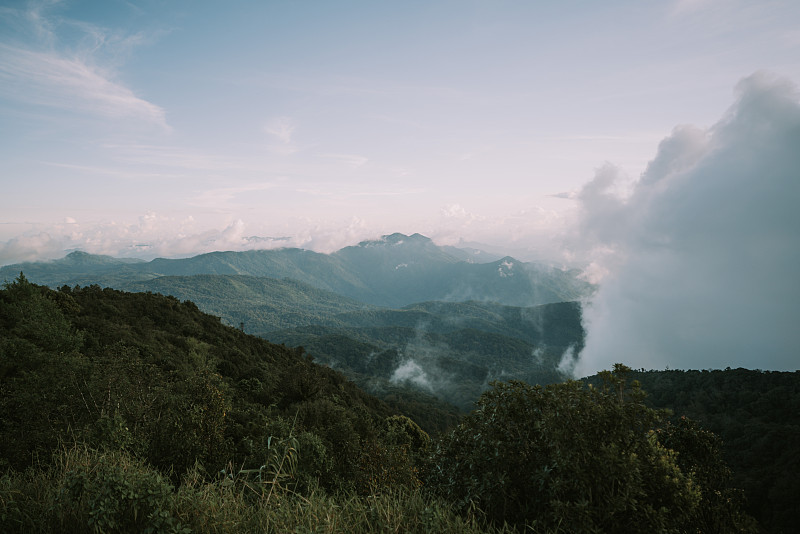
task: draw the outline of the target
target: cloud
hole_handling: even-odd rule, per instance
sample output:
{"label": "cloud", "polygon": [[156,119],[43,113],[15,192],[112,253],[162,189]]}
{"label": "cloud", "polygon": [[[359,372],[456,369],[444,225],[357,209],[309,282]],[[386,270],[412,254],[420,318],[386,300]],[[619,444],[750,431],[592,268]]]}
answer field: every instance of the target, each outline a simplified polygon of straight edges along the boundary
{"label": "cloud", "polygon": [[108,73],[78,57],[70,57],[51,52],[41,52],[0,44],[0,92],[7,97],[30,104],[53,107],[68,111],[78,110],[83,113],[113,119],[132,119],[168,130],[165,112],[162,108],[136,96],[129,88],[113,81]]}
{"label": "cloud", "polygon": [[[368,227],[364,220],[354,217],[342,220],[323,220],[297,219],[281,225],[271,224],[270,229],[283,233],[277,236],[273,234],[264,235],[264,226],[238,218],[228,219],[227,215],[220,216],[224,222],[211,224],[198,222],[193,216],[175,217],[148,211],[132,221],[83,221],[75,217],[66,217],[61,224],[43,225],[17,224],[30,227],[27,232],[0,243],[0,266],[28,261],[41,261],[60,258],[74,250],[120,257],[150,259],[157,257],[186,257],[219,250],[239,251],[288,247],[298,247],[325,253],[329,253],[360,241],[379,237],[380,232]],[[238,190],[221,190],[220,195],[233,194],[250,190],[242,187]],[[262,189],[255,186],[251,190]]]}
{"label": "cloud", "polygon": [[394,371],[390,379],[391,382],[398,383],[410,382],[419,388],[432,392],[434,391],[430,379],[424,369],[417,363],[413,360],[406,360]]}
{"label": "cloud", "polygon": [[229,187],[215,188],[203,191],[199,193],[189,200],[187,203],[193,206],[211,208],[217,210],[228,210],[237,207],[239,203],[234,201],[246,194],[251,194],[269,190],[274,188],[275,184],[271,182],[260,182],[255,183]]}
{"label": "cloud", "polygon": [[16,237],[4,243],[0,242],[0,265],[4,265],[30,261],[39,261],[63,257],[64,253],[64,241],[45,232],[39,232],[29,235]]}
{"label": "cloud", "polygon": [[297,127],[295,120],[290,117],[277,117],[268,121],[263,130],[272,138],[273,142],[268,144],[268,149],[272,152],[281,155],[292,155],[300,150],[294,142],[294,138]]}
{"label": "cloud", "polygon": [[164,109],[136,95],[130,88],[115,80],[111,65],[118,64],[134,49],[146,41],[142,34],[130,35],[85,22],[70,19],[57,14],[59,1],[28,2],[25,8],[3,8],[4,37],[0,43],[0,95],[18,103],[55,108],[68,112],[108,119],[125,119],[169,130]]}
{"label": "cloud", "polygon": [[583,376],[621,361],[636,368],[708,368],[741,367],[786,370],[799,368],[795,323],[800,314],[800,286],[797,282],[797,266],[800,262],[800,108],[797,89],[791,82],[758,72],[737,84],[735,103],[718,123],[706,130],[688,126],[677,127],[660,145],[657,154],[627,195],[616,190],[621,172],[606,164],[577,196],[581,206],[580,238],[595,254],[595,270],[606,274],[592,303],[584,310],[588,336],[576,373]]}
{"label": "cloud", "polygon": [[368,162],[368,158],[359,155],[347,154],[324,154],[319,156],[319,157],[328,159],[341,164],[353,170],[360,168]]}

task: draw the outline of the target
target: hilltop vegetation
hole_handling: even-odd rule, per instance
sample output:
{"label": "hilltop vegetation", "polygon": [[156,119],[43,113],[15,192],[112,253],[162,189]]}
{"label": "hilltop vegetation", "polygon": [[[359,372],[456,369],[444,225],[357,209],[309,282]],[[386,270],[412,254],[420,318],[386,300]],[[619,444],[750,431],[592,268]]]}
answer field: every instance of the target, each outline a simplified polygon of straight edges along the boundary
{"label": "hilltop vegetation", "polygon": [[670,408],[676,415],[684,415],[700,422],[705,429],[719,436],[722,442],[723,458],[732,471],[731,480],[735,486],[743,489],[747,497],[746,509],[770,532],[792,532],[796,530],[799,517],[796,495],[800,495],[800,458],[797,453],[800,449],[800,372],[776,372],[740,369],[700,370],[639,371],[631,374],[648,393],[647,403],[652,406]]}
{"label": "hilltop vegetation", "polygon": [[[710,477],[703,474],[723,464],[712,437],[694,425],[672,426],[659,412],[646,407],[637,385],[628,381],[623,365],[602,377],[604,386],[589,390],[576,381],[536,388],[520,382],[499,383],[482,395],[476,409],[452,431],[437,433],[430,416],[426,431],[413,420],[367,394],[332,369],[314,364],[301,350],[275,345],[224,325],[189,302],[147,293],[125,293],[97,286],[51,290],[20,278],[0,291],[0,370],[2,393],[0,404],[0,521],[7,532],[158,531],[168,532],[299,531],[360,532],[401,529],[411,532],[483,532],[531,530],[535,532],[685,532],[704,522],[728,532],[755,532],[752,520],[742,513],[737,494],[725,476]],[[535,482],[540,492],[520,491]]]}
{"label": "hilltop vegetation", "polygon": [[584,333],[581,323],[581,309],[577,303],[559,303],[530,308],[520,308],[477,302],[454,303],[428,302],[396,310],[375,310],[352,312],[336,316],[339,326],[307,326],[267,333],[265,337],[276,342],[305,347],[320,362],[340,370],[377,395],[390,384],[407,385],[419,391],[433,393],[466,412],[491,381],[517,379],[536,384],[547,384],[564,380],[569,374],[560,368],[564,359],[568,365],[583,346]]}

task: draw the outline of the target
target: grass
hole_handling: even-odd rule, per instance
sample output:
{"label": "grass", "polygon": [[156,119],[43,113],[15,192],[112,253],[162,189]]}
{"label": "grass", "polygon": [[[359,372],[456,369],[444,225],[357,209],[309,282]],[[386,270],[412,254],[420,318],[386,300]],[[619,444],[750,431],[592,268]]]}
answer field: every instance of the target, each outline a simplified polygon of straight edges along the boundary
{"label": "grass", "polygon": [[372,496],[345,494],[330,495],[319,489],[312,489],[305,495],[296,495],[280,485],[271,485],[267,491],[246,476],[226,477],[216,480],[198,467],[188,472],[177,487],[173,487],[164,475],[124,451],[96,451],[80,445],[59,450],[48,467],[31,468],[24,472],[9,472],[0,477],[0,531],[9,533],[80,532],[170,532],[178,534],[199,533],[328,533],[332,534],[387,533],[512,533],[508,527],[495,528],[484,524],[479,514],[459,515],[448,505],[428,495],[421,489],[388,490]]}

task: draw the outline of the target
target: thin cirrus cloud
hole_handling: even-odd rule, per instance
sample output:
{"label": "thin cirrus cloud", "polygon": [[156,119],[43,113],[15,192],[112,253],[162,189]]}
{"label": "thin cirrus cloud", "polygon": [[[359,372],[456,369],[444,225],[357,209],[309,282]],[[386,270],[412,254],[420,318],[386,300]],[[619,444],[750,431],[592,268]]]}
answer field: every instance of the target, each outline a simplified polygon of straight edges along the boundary
{"label": "thin cirrus cloud", "polygon": [[[231,187],[215,188],[203,191],[190,199],[187,203],[192,206],[227,210],[232,208],[237,204],[236,199],[245,194],[251,194],[270,190],[276,187],[276,184],[269,182],[263,182]],[[239,203],[244,204],[242,198]]]}
{"label": "thin cirrus cloud", "polygon": [[8,98],[35,105],[52,107],[67,111],[78,111],[103,118],[120,119],[131,119],[169,131],[164,109],[135,95],[132,90],[112,80],[110,76],[101,69],[78,57],[72,57],[51,52],[40,52],[0,43],[0,68],[1,92]]}
{"label": "thin cirrus cloud", "polygon": [[367,157],[353,154],[321,154],[319,157],[341,164],[353,170],[355,170],[365,165],[369,161]]}
{"label": "thin cirrus cloud", "polygon": [[264,131],[269,137],[268,148],[270,152],[280,155],[291,155],[299,151],[299,149],[294,140],[295,133],[297,129],[296,121],[290,117],[276,117],[267,122],[264,127]]}

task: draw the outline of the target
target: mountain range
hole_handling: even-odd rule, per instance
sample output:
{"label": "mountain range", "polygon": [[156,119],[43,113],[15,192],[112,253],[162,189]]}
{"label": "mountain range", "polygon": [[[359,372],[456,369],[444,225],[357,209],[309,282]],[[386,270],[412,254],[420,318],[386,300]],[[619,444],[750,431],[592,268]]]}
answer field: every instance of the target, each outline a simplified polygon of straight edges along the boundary
{"label": "mountain range", "polygon": [[580,278],[581,271],[574,269],[564,270],[540,264],[522,262],[511,257],[501,258],[472,249],[438,246],[428,238],[418,234],[409,236],[397,233],[372,241],[365,241],[329,254],[294,248],[237,252],[214,252],[183,259],[158,258],[151,261],[120,259],[75,251],[56,261],[21,263],[0,268],[0,280],[13,280],[22,270],[31,281],[52,287],[94,284],[117,288],[163,276],[184,276],[204,274],[235,275],[293,279],[368,304],[391,307],[400,307],[424,301],[488,301],[514,306],[533,306],[548,303],[579,300],[592,292],[593,286]]}
{"label": "mountain range", "polygon": [[583,346],[580,299],[589,295],[594,287],[581,279],[578,270],[563,270],[484,253],[478,250],[436,246],[429,238],[419,235],[394,234],[326,254],[293,248],[239,252],[215,252],[182,259],[131,260],[74,252],[59,260],[12,265],[0,269],[0,279],[11,280],[22,272],[32,282],[52,287],[97,286],[136,292],[159,293],[195,303],[199,308],[248,333],[289,346],[301,346],[319,362],[338,369],[379,398],[402,393],[404,387],[431,394],[466,411],[492,380],[518,378],[535,384],[562,381]]}

